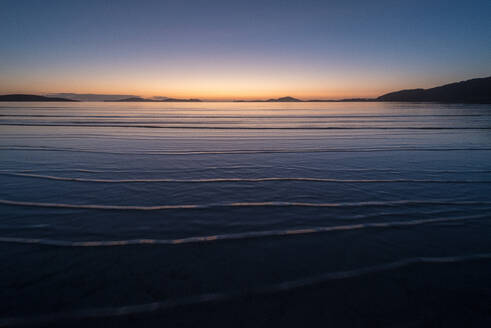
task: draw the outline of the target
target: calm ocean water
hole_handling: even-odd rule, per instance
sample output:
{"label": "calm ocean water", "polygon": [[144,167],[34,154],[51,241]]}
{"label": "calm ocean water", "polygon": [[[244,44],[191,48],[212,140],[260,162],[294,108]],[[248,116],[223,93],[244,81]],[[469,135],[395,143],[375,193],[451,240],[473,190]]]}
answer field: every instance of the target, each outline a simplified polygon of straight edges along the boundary
{"label": "calm ocean water", "polygon": [[183,322],[191,317],[212,322],[219,316],[228,323],[238,318],[246,325],[265,326],[282,320],[289,323],[323,319],[344,326],[387,326],[435,323],[489,322],[491,306],[491,106],[469,105],[374,103],[95,103],[0,103],[0,252],[1,260],[0,325],[29,324],[39,325],[88,320],[127,320],[127,313],[147,323]]}

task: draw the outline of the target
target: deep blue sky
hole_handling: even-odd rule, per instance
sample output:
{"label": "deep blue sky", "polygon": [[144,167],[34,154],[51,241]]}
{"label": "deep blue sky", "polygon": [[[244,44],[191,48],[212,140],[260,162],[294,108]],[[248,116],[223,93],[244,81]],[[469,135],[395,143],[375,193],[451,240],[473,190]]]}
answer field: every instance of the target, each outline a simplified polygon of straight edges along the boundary
{"label": "deep blue sky", "polygon": [[289,95],[301,97],[321,97],[328,98],[375,95],[400,88],[427,87],[447,82],[491,75],[491,1],[306,1],[185,1],[96,1],[2,0],[0,15],[0,93],[19,92],[43,93],[64,92],[122,93],[149,96],[183,96],[222,99]]}

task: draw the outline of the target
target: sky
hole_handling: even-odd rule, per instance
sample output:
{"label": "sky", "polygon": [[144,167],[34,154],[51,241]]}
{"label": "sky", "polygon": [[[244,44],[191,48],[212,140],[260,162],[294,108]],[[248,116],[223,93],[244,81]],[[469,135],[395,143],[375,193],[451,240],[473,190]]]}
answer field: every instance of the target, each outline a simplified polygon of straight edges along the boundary
{"label": "sky", "polygon": [[31,93],[35,94],[62,93],[126,94],[147,97],[157,96],[219,100],[268,98],[290,96],[306,99],[329,99],[378,96],[384,93],[406,88],[430,87],[446,83],[491,75],[491,0],[448,1],[354,1],[264,0],[233,1],[196,0],[158,1],[104,1],[0,0],[0,94],[15,93]]}

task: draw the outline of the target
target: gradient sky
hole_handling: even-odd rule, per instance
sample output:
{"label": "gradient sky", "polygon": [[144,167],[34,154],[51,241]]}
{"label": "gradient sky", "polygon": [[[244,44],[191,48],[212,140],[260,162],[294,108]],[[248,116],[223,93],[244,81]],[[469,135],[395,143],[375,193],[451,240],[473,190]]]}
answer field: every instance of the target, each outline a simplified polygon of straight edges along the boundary
{"label": "gradient sky", "polygon": [[266,1],[195,1],[102,1],[2,0],[0,14],[0,93],[54,93],[58,92],[132,94],[144,96],[193,97],[208,99],[268,98],[288,95],[303,98],[369,97],[404,88],[429,87],[444,83],[491,75],[491,1],[349,1],[312,1],[304,0]]}

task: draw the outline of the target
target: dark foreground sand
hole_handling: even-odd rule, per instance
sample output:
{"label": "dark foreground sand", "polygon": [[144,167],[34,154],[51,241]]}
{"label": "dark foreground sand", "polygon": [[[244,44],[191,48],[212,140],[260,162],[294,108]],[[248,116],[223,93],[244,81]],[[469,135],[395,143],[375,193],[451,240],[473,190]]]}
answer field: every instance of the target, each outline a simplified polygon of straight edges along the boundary
{"label": "dark foreground sand", "polygon": [[[335,280],[275,293],[248,294],[246,290],[243,295],[222,301],[202,302],[135,314],[94,318],[68,318],[52,321],[50,317],[45,321],[23,322],[22,326],[49,327],[269,327],[327,326],[334,327],[491,327],[491,260],[483,259],[451,263],[416,264],[381,272],[364,274],[357,277]],[[163,270],[158,274],[144,274],[135,277],[135,270],[125,270],[125,257],[132,257],[131,249],[109,250],[94,250],[85,255],[73,250],[46,249],[45,256],[35,256],[39,251],[37,246],[4,245],[2,255],[5,265],[2,271],[2,317],[32,318],[33,314],[59,313],[90,308],[107,308],[107,301],[116,307],[141,298],[138,292],[151,294],[166,286],[194,280],[175,265]],[[69,250],[74,257],[63,263],[58,262]],[[142,255],[142,261],[148,256],[154,256],[156,249],[148,248],[147,255]],[[114,259],[104,266],[104,259],[110,252]],[[149,265],[165,267],[166,260],[179,261],[163,257],[161,265]],[[16,261],[15,256],[23,253],[22,261]],[[146,253],[140,248],[139,254]],[[40,274],[32,274],[34,269]]]}

